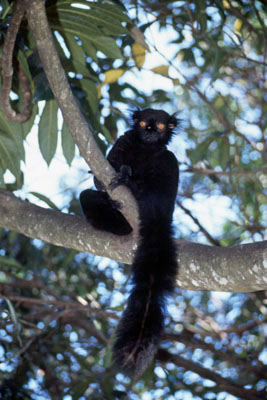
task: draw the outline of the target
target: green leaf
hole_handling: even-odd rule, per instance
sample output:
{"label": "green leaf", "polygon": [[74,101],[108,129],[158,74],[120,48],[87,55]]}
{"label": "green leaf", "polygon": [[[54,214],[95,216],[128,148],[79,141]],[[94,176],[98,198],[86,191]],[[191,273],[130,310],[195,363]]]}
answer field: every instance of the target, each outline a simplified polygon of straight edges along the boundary
{"label": "green leaf", "polygon": [[23,135],[24,140],[25,139],[31,130],[33,126],[35,119],[36,116],[38,112],[38,106],[39,105],[35,104],[32,109],[32,113],[29,119],[25,122],[21,124],[22,131]]}
{"label": "green leaf", "polygon": [[57,3],[59,7],[62,7],[62,5],[68,5],[68,7],[75,4],[79,5],[83,5],[87,7],[87,8],[90,7],[90,9],[82,10],[86,12],[90,12],[92,8],[99,10],[103,14],[106,16],[122,21],[130,23],[131,21],[129,17],[123,12],[122,8],[115,5],[107,4],[108,3],[93,2],[89,2],[85,0],[59,0]]}
{"label": "green leaf", "polygon": [[106,36],[107,34],[116,35],[128,33],[130,32],[121,25],[119,18],[126,18],[118,7],[104,5],[104,7],[100,6],[95,3],[79,2],[77,3],[99,9],[93,9],[86,10],[79,8],[71,7],[72,1],[57,2],[57,6],[49,7],[48,12],[49,21],[52,29],[57,30],[63,35],[66,34],[79,37],[82,40],[83,44],[89,41],[92,45],[109,57],[114,58],[122,58],[121,52],[113,38]]}
{"label": "green leaf", "polygon": [[226,53],[224,50],[217,46],[216,48],[215,55],[214,63],[213,68],[212,81],[214,81],[217,79],[221,65],[223,65],[225,57],[226,57]]}
{"label": "green leaf", "polygon": [[81,79],[79,82],[82,89],[86,96],[86,100],[87,100],[94,114],[98,112],[99,104],[98,94],[97,89],[95,83],[88,79]]}
{"label": "green leaf", "polygon": [[86,56],[83,48],[72,35],[65,35],[64,39],[69,50],[71,54],[71,58],[70,63],[71,64],[75,67],[75,72],[84,75],[88,75],[88,69],[86,65]]}
{"label": "green leaf", "polygon": [[[56,6],[50,7],[48,10],[48,16],[53,28],[55,23],[57,24],[56,29],[60,30],[63,28],[68,28],[69,32],[71,29],[73,33],[80,37],[80,33],[84,34],[86,32],[87,36],[94,34],[105,33],[116,35],[124,34],[130,32],[125,27],[121,25],[121,21],[116,16],[116,12],[112,15],[98,9],[84,9],[76,7],[72,7],[68,4],[57,3]],[[86,2],[87,8],[90,3]],[[82,5],[82,2],[78,3]]]}
{"label": "green leaf", "polygon": [[207,18],[206,9],[200,11],[200,20],[199,18],[200,25],[200,29],[203,34],[206,34],[207,30]]}
{"label": "green leaf", "polygon": [[109,130],[103,125],[101,125],[101,133],[105,136],[106,140],[110,143],[113,143],[114,141],[111,135]]}
{"label": "green leaf", "polygon": [[21,336],[22,328],[22,327],[18,318],[17,315],[15,308],[14,309],[13,305],[9,299],[4,297],[5,300],[8,306],[9,311],[11,318],[12,322],[13,321],[16,334],[18,340],[21,348],[23,345],[23,341]]}
{"label": "green leaf", "polygon": [[40,193],[36,192],[30,192],[30,194],[34,195],[36,197],[40,200],[41,200],[46,203],[49,207],[58,211],[59,211],[59,208],[46,196]]}
{"label": "green leaf", "polygon": [[1,161],[0,164],[0,187],[1,189],[5,189],[6,187],[6,185],[4,183],[4,171],[2,167],[1,166]]}
{"label": "green leaf", "polygon": [[65,122],[63,122],[62,131],[61,130],[62,140],[62,148],[64,156],[69,166],[70,166],[72,161],[74,157],[75,151],[75,143],[73,139]]}
{"label": "green leaf", "polygon": [[26,55],[20,49],[18,52],[18,58],[19,62],[21,65],[23,70],[29,81],[30,83],[32,80],[31,72],[30,72],[28,63]]}
{"label": "green leaf", "polygon": [[[120,21],[123,21],[129,23],[133,22],[131,20],[123,10],[123,8],[126,12],[127,10],[123,5],[118,3],[119,7],[117,5],[113,5],[105,3],[95,2],[90,2],[90,7],[95,8],[100,10],[104,13],[112,18],[117,19]],[[80,1],[79,0],[75,0],[74,2],[71,0],[69,1],[73,4],[75,2],[80,3]],[[83,0],[82,3],[88,5],[88,2]]]}
{"label": "green leaf", "polygon": [[83,40],[82,43],[83,48],[88,57],[92,58],[95,61],[97,61],[97,57],[96,52],[97,54],[97,49],[94,47],[92,43],[87,40]]}
{"label": "green leaf", "polygon": [[196,164],[197,162],[202,160],[205,158],[207,158],[208,149],[214,138],[208,138],[199,144],[198,144],[196,148],[191,150],[187,150],[188,157],[190,158],[192,164]]}
{"label": "green leaf", "polygon": [[92,27],[88,28],[89,23],[86,18],[78,18],[76,15],[73,19],[71,15],[59,15],[59,19],[55,17],[49,19],[50,25],[52,29],[59,31],[62,36],[68,34],[73,36],[78,36],[83,42],[89,40],[89,38],[93,40],[97,36],[103,35],[103,32],[96,27]]}
{"label": "green leaf", "polygon": [[15,267],[13,268],[19,269],[23,269],[23,268],[22,264],[21,264],[14,259],[10,257],[0,255],[0,263],[1,267],[7,267],[7,268],[10,272],[10,268]]}
{"label": "green leaf", "polygon": [[20,158],[17,149],[16,143],[1,130],[0,131],[0,165],[5,172],[8,168],[15,177],[17,181],[20,181],[21,176],[20,175]]}
{"label": "green leaf", "polygon": [[[1,3],[2,10],[1,11],[1,19],[7,18],[6,17],[12,6],[9,4],[8,0],[2,0]],[[0,33],[0,38],[1,36],[1,31]]]}
{"label": "green leaf", "polygon": [[96,46],[98,50],[102,51],[107,57],[115,59],[118,58],[123,59],[123,57],[119,48],[115,40],[111,38],[106,36],[101,36],[103,37],[98,37],[93,40],[92,43]]}
{"label": "green leaf", "polygon": [[43,112],[41,116],[39,124],[38,137],[40,150],[43,157],[47,163],[49,165],[56,151],[57,143],[58,132],[57,117],[58,108],[57,103],[53,100],[49,100],[51,101],[46,102]]}
{"label": "green leaf", "polygon": [[230,147],[227,138],[222,138],[219,145],[219,161],[222,168],[224,170],[226,169],[229,162],[230,154]]}
{"label": "green leaf", "polygon": [[10,138],[13,142],[13,146],[15,149],[16,154],[16,158],[23,161],[25,160],[25,154],[23,142],[23,135],[22,124],[17,123],[12,121],[9,121],[2,112],[0,109],[0,123],[1,131],[2,135],[4,135]]}
{"label": "green leaf", "polygon": [[127,11],[127,9],[126,8],[120,0],[111,0],[111,1],[120,7],[124,10]]}
{"label": "green leaf", "polygon": [[16,326],[16,328],[20,325],[19,320],[18,320],[16,312],[12,304],[8,298],[5,298],[5,300],[8,306],[11,317],[11,318],[13,322]]}

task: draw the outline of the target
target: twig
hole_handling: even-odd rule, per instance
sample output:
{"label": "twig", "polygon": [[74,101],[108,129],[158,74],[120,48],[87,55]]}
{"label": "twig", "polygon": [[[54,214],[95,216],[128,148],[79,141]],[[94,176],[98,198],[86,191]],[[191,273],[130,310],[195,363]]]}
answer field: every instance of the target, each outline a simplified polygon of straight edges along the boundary
{"label": "twig", "polygon": [[21,113],[17,113],[12,109],[9,96],[10,94],[12,84],[13,70],[12,61],[16,38],[18,31],[26,9],[23,1],[18,0],[15,4],[9,28],[8,28],[3,48],[2,63],[2,71],[3,85],[1,95],[1,104],[7,118],[13,121],[21,123],[26,121],[31,114],[32,107],[31,103],[32,97],[29,82],[20,64],[18,68],[18,78],[23,94],[23,108]]}
{"label": "twig", "polygon": [[37,337],[39,335],[34,335],[18,352],[12,355],[7,359],[3,362],[7,363],[11,360],[16,357],[18,357],[24,353],[26,352],[26,351]]}
{"label": "twig", "polygon": [[265,391],[258,391],[251,389],[245,389],[241,386],[232,381],[221,376],[219,374],[204,367],[199,364],[186,359],[178,355],[171,354],[165,350],[160,349],[157,354],[157,358],[162,361],[169,362],[173,362],[174,364],[196,373],[203,378],[209,379],[217,383],[218,387],[218,390],[223,390],[236,396],[243,399],[252,400],[263,400],[265,395]]}
{"label": "twig", "polygon": [[217,119],[226,129],[230,131],[232,130],[236,135],[240,137],[245,141],[255,150],[260,153],[262,153],[262,151],[256,146],[258,145],[248,138],[243,134],[237,130],[237,128],[228,121],[216,107],[213,103],[213,102],[208,99],[206,95],[199,90],[193,83],[188,80],[184,86],[190,89],[190,88],[195,92],[196,92],[201,99],[209,106],[215,115]]}
{"label": "twig", "polygon": [[[185,328],[181,334],[164,334],[162,339],[173,341],[177,341],[184,344],[188,347],[195,349],[195,348],[200,349],[211,352],[222,359],[222,360],[226,360],[233,364],[237,365],[241,367],[245,370],[248,370],[258,376],[263,378],[267,378],[267,372],[265,366],[257,360],[254,359],[252,364],[251,361],[247,362],[246,363],[247,359],[240,358],[233,352],[231,352],[228,350],[225,351],[219,350],[213,345],[204,341],[204,338],[201,340],[195,337],[193,333],[186,329]],[[254,361],[258,361],[256,365]]]}
{"label": "twig", "polygon": [[21,303],[26,303],[42,305],[54,305],[58,307],[74,308],[82,310],[88,310],[88,306],[84,306],[79,303],[58,301],[46,299],[46,300],[39,299],[33,298],[29,298],[21,296],[12,295],[4,296],[0,294],[0,298],[4,300],[7,296],[9,300],[13,301],[17,301]]}
{"label": "twig", "polygon": [[189,80],[173,62],[168,59],[164,53],[162,53],[154,44],[154,50],[163,57],[169,64],[171,66],[180,74],[185,81],[185,83],[180,83],[180,85],[198,94],[198,95],[211,109],[215,115],[218,121],[229,131],[233,131],[236,135],[240,137],[245,141],[255,150],[260,153],[264,152],[258,148],[256,143],[249,139],[244,135],[236,129],[236,127],[229,122],[221,113],[215,106],[212,101],[207,98],[204,93],[201,92],[193,82]]}
{"label": "twig", "polygon": [[244,170],[224,171],[217,171],[213,169],[200,168],[193,165],[192,166],[188,166],[188,169],[182,171],[185,172],[190,172],[201,173],[207,175],[227,176],[238,175],[247,175],[259,173],[267,173],[267,168],[265,167],[252,169],[250,170]]}
{"label": "twig", "polygon": [[193,216],[190,210],[183,206],[181,202],[177,201],[177,205],[188,215],[190,216],[190,217],[194,222],[200,229],[201,231],[212,244],[216,246],[221,246],[220,242],[216,239],[213,238],[206,229],[202,226],[197,218]]}
{"label": "twig", "polygon": [[258,19],[262,27],[263,31],[265,35],[265,39],[266,41],[267,31],[265,23],[261,17],[259,12],[253,1],[252,0],[251,4]]}
{"label": "twig", "polygon": [[264,35],[259,32],[248,20],[248,18],[243,15],[240,10],[232,5],[231,0],[228,0],[229,9],[231,10],[234,15],[244,23],[245,26],[246,24],[250,32],[254,32],[258,37],[259,40],[262,41],[264,40]]}

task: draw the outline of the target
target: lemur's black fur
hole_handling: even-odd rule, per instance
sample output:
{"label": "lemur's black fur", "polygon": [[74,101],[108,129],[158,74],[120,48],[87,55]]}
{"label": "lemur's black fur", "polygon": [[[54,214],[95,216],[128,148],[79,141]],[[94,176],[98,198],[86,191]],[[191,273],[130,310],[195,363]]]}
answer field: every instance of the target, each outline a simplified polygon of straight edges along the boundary
{"label": "lemur's black fur", "polygon": [[[178,122],[176,118],[161,110],[147,109],[134,112],[132,129],[128,131],[116,141],[107,158],[118,174],[117,184],[124,184],[130,189],[138,204],[140,216],[140,240],[132,265],[132,279],[133,287],[117,330],[116,338],[113,350],[113,359],[122,371],[140,376],[153,359],[157,350],[164,323],[164,313],[165,297],[173,291],[177,270],[176,253],[172,238],[172,217],[177,191],[179,170],[177,161],[173,153],[165,148],[168,143]],[[101,191],[101,185],[96,179],[96,185],[100,190],[94,191],[89,189],[82,192],[80,198],[82,209],[85,216],[96,228],[109,231],[119,235],[124,235],[131,232],[131,227],[106,192]]]}

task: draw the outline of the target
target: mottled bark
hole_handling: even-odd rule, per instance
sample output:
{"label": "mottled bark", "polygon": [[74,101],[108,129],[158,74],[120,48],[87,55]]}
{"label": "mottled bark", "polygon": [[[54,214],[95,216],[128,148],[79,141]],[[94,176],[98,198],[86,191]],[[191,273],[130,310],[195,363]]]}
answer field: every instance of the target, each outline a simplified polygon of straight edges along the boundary
{"label": "mottled bark", "polygon": [[28,22],[36,42],[36,46],[51,88],[62,112],[64,119],[79,149],[80,153],[98,179],[106,186],[107,190],[113,199],[119,201],[122,207],[121,211],[134,229],[134,233],[137,234],[138,220],[138,212],[136,203],[129,190],[125,187],[121,187],[116,189],[111,192],[109,189],[109,185],[114,176],[114,171],[110,164],[106,161],[97,144],[92,133],[89,128],[87,123],[80,110],[68,83],[66,75],[61,63],[55,47],[54,40],[46,16],[45,5],[43,0],[24,0],[26,5]]}
{"label": "mottled bark", "polygon": [[[112,192],[109,191],[109,184],[114,176],[113,170],[100,151],[89,128],[78,107],[70,88],[64,71],[61,65],[47,20],[45,10],[44,0],[17,0],[27,11],[27,16],[46,75],[63,114],[65,120],[82,155],[96,176],[104,183],[113,199],[121,201],[123,213],[134,229],[134,234],[126,237],[117,237],[113,235],[95,230],[80,217],[41,208],[18,199],[10,193],[0,190],[0,226],[14,230],[33,238],[37,238],[53,244],[112,258],[119,261],[130,263],[137,245],[138,215],[136,204],[129,191],[124,187],[120,187]],[[246,292],[265,289],[267,285],[267,242],[256,243],[226,248],[213,247],[177,240],[179,271],[177,278],[177,283],[181,288],[197,290],[217,290],[239,292]]]}
{"label": "mottled bark", "polygon": [[[49,243],[110,258],[122,262],[131,263],[137,243],[136,239],[131,235],[120,237],[104,232],[96,230],[80,217],[66,214],[52,210],[42,208],[17,198],[8,191],[0,190],[0,227],[11,229],[33,238],[37,238]],[[267,241],[260,242],[224,248],[193,243],[180,240],[175,240],[178,250],[177,257],[179,265],[179,270],[177,278],[177,285],[183,289],[200,290],[211,290],[235,292],[248,292],[267,289]]]}

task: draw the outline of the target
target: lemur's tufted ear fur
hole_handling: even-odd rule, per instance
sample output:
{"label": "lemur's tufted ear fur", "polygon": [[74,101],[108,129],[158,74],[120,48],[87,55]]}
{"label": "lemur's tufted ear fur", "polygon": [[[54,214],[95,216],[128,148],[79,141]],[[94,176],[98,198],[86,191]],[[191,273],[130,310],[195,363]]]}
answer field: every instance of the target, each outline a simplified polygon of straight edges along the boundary
{"label": "lemur's tufted ear fur", "polygon": [[137,122],[139,118],[138,119],[139,115],[139,110],[137,110],[133,113],[132,118],[135,124]]}
{"label": "lemur's tufted ear fur", "polygon": [[179,119],[176,117],[177,113],[175,113],[171,115],[169,120],[168,123],[168,127],[171,131],[172,130],[176,127],[177,127],[179,123]]}

